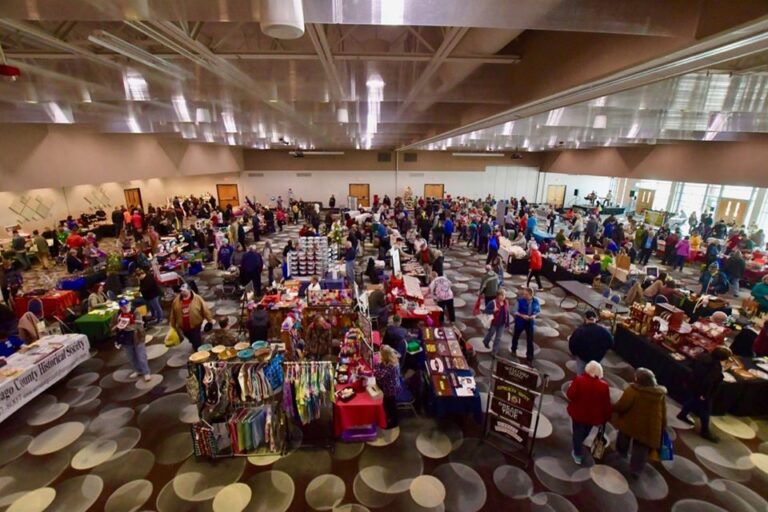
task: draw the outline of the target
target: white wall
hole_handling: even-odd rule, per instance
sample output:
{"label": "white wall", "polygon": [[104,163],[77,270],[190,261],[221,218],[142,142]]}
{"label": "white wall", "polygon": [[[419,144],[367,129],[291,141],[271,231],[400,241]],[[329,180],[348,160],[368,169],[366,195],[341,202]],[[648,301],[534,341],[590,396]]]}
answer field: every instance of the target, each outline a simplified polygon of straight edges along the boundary
{"label": "white wall", "polygon": [[[566,186],[564,207],[568,207],[576,203],[582,204],[585,202],[584,197],[594,191],[600,197],[605,197],[610,189],[611,181],[611,177],[602,176],[578,175],[546,172],[540,174],[541,178],[538,192],[537,201],[542,202],[546,200],[548,185],[564,185]],[[578,190],[580,196],[574,197],[574,191]]]}
{"label": "white wall", "polygon": [[[0,191],[0,229],[5,226],[20,224],[26,230],[53,226],[57,221],[72,215],[76,216],[98,203],[111,208],[125,204],[124,188],[140,188],[145,207],[151,203],[155,205],[165,204],[168,198],[177,195],[191,195],[216,194],[216,184],[238,183],[238,174],[234,173],[229,175],[218,174],[206,176],[193,176],[182,178],[157,178],[119,182],[112,182],[90,185],[77,185],[70,187],[33,189],[20,192]],[[36,214],[29,210],[22,211],[22,216],[14,212],[22,201],[35,206],[38,202],[50,207],[50,211],[45,215]]]}
{"label": "white wall", "polygon": [[[529,167],[503,166],[488,166],[485,171],[477,172],[451,171],[339,171],[282,171],[276,170],[246,171],[240,175],[240,194],[245,194],[261,202],[266,202],[279,195],[286,197],[288,188],[292,188],[295,197],[307,200],[327,202],[332,193],[336,196],[337,204],[341,204],[348,195],[348,185],[352,183],[369,183],[371,196],[388,194],[391,198],[402,194],[409,186],[415,195],[423,195],[425,184],[444,184],[446,194],[476,198],[490,194],[498,198],[504,198],[525,196],[529,198],[535,197],[539,170]],[[297,176],[306,174],[311,176]]]}

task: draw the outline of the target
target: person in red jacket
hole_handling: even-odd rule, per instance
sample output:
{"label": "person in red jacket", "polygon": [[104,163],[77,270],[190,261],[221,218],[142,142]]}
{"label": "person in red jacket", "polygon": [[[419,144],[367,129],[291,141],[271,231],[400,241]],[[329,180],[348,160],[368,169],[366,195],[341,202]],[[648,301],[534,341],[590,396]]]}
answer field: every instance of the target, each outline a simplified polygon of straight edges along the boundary
{"label": "person in red jacket", "polygon": [[535,277],[536,282],[540,291],[542,287],[540,276],[542,268],[542,256],[538,248],[537,244],[533,243],[531,246],[529,260],[529,272],[526,286],[530,287],[530,280]]}
{"label": "person in red jacket", "polygon": [[572,441],[573,445],[572,456],[575,463],[581,466],[584,450],[583,443],[591,432],[593,427],[605,424],[611,418],[611,403],[608,383],[602,379],[603,375],[603,370],[601,365],[595,361],[591,361],[586,365],[584,373],[576,377],[572,382],[566,394],[569,401],[567,411],[572,420]]}

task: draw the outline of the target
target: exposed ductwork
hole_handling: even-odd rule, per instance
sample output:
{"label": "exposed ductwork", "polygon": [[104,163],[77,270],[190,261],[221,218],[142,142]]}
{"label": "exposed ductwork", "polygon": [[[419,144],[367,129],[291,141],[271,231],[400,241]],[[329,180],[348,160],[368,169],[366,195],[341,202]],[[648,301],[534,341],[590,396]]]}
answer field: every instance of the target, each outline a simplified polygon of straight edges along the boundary
{"label": "exposed ductwork", "polygon": [[268,36],[277,39],[296,39],[302,37],[305,30],[302,0],[260,0],[260,26],[263,33]]}
{"label": "exposed ductwork", "polygon": [[[471,29],[454,48],[453,53],[464,55],[492,55],[500,51],[524,31],[515,29]],[[416,108],[420,111],[424,111],[431,107],[438,99],[465,80],[480,67],[481,63],[477,62],[447,62],[442,65],[431,85],[429,95],[432,101],[416,103]]]}

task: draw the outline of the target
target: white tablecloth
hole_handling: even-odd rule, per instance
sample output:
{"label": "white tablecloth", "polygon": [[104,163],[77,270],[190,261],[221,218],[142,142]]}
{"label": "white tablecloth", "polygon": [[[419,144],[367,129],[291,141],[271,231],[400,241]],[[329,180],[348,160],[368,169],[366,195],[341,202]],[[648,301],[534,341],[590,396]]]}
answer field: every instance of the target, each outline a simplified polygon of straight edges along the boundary
{"label": "white tablecloth", "polygon": [[4,421],[9,416],[66,375],[80,363],[90,358],[90,348],[87,336],[80,334],[69,334],[42,337],[36,344],[38,346],[25,353],[17,353],[7,358],[7,363],[1,370],[19,369],[18,373],[11,377],[0,377],[0,422]]}

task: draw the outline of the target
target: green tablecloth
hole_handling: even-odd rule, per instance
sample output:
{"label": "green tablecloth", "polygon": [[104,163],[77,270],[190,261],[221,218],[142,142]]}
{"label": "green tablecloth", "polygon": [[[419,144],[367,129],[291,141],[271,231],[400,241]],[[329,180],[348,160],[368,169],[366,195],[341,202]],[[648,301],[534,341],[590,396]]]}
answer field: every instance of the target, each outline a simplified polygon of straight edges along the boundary
{"label": "green tablecloth", "polygon": [[112,320],[116,316],[118,311],[114,308],[103,312],[93,312],[80,316],[75,322],[75,327],[78,332],[86,335],[91,343],[107,339],[110,335]]}

